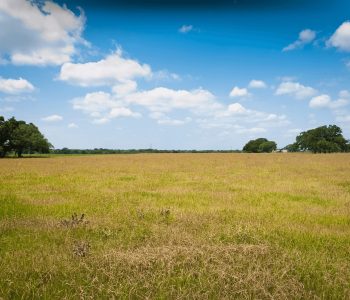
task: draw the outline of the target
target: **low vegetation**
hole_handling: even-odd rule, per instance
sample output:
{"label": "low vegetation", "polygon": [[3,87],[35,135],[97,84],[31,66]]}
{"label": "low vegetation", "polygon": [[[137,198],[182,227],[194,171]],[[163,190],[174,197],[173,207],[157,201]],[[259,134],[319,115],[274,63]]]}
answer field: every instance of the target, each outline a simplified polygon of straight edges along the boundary
{"label": "low vegetation", "polygon": [[0,167],[0,299],[96,299],[119,298],[142,299],[152,298],[167,299],[225,299],[229,298],[252,299],[350,299],[350,154],[327,154],[288,153],[284,154],[165,154],[66,156],[17,160],[1,159]]}

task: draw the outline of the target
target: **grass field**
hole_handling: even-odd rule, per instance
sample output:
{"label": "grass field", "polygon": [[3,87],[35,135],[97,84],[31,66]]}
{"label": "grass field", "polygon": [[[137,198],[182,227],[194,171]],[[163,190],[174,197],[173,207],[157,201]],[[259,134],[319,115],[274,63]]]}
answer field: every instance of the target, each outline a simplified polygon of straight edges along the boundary
{"label": "grass field", "polygon": [[0,299],[65,299],[138,298],[177,299],[181,298],[202,299],[249,298],[272,299],[350,299],[350,154],[311,155],[306,154],[142,154],[134,155],[70,156],[64,157],[11,159],[0,159]]}

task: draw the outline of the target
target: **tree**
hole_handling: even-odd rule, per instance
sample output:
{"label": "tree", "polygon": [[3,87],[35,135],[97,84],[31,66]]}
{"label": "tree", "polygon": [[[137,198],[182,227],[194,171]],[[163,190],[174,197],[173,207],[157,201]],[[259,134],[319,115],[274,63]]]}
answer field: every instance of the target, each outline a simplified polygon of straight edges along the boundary
{"label": "tree", "polygon": [[298,152],[300,151],[299,147],[297,143],[294,143],[290,144],[284,147],[284,149],[288,151],[289,152]]}
{"label": "tree", "polygon": [[35,152],[44,153],[48,153],[52,146],[35,125],[31,123],[29,124],[23,121],[17,121],[14,117],[6,121],[5,121],[3,117],[0,117],[0,154],[3,158],[8,152],[13,151],[20,157],[26,152],[31,153]]}
{"label": "tree", "polygon": [[327,126],[323,126],[303,132],[302,132],[296,137],[296,141],[292,146],[299,151],[310,151],[314,153],[323,153],[342,152],[346,152],[349,146],[348,141],[343,137],[341,128],[335,125],[331,125]]}
{"label": "tree", "polygon": [[277,149],[277,144],[273,141],[266,141],[268,142],[264,142],[260,144],[259,148],[259,152],[262,152],[269,153]]}
{"label": "tree", "polygon": [[10,150],[11,152],[11,143],[10,141],[11,135],[14,129],[17,125],[17,121],[13,118],[10,119],[6,121],[5,120],[3,116],[0,116],[0,157],[4,157]]}
{"label": "tree", "polygon": [[270,141],[265,138],[257,138],[259,139],[251,140],[243,147],[243,151],[246,152],[252,153],[271,152],[274,150],[276,150],[277,146],[275,142],[274,141]]}

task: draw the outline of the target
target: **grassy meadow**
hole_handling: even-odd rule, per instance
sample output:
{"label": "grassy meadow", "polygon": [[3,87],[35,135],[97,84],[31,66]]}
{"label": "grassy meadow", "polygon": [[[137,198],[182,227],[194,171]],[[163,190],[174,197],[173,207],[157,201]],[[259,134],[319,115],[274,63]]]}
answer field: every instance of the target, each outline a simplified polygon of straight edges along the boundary
{"label": "grassy meadow", "polygon": [[314,155],[313,154],[283,154],[150,154],[126,155],[62,156],[0,160],[0,299],[106,299],[117,298],[140,299],[256,299],[350,299],[350,154]]}

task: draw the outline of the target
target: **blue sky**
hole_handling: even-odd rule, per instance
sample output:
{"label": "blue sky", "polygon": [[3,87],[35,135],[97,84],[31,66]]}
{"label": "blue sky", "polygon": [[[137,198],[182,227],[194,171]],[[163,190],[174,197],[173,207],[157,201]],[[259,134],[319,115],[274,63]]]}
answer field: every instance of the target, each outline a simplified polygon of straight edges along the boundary
{"label": "blue sky", "polygon": [[350,137],[350,5],[347,0],[329,1],[274,1],[237,0],[234,5],[224,0],[212,1],[183,1],[169,0],[168,5],[160,1],[115,1],[113,5],[106,1],[59,1],[55,2],[15,0],[2,0],[0,6],[0,114],[35,123],[55,147],[86,148],[104,147],[109,148],[206,149],[240,149],[250,138],[265,137],[275,140],[280,148],[292,142],[300,131],[328,124],[337,124],[342,128],[346,137]]}

